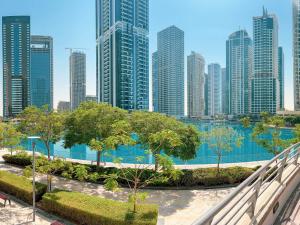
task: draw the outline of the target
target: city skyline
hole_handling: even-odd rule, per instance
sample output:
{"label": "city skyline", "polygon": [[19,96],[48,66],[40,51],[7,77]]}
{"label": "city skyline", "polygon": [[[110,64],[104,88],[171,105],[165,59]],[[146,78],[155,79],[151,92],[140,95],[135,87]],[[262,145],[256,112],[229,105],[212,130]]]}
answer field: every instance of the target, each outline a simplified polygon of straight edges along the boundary
{"label": "city skyline", "polygon": [[[283,28],[279,32],[280,36],[279,41],[280,45],[284,48],[286,59],[286,90],[291,90],[292,85],[291,48],[292,44],[291,19],[292,19],[291,2],[282,1],[278,2],[262,1],[258,3],[254,3],[250,1],[241,2],[233,0],[228,1],[225,5],[216,1],[204,1],[200,3],[192,0],[184,4],[179,2],[170,5],[170,1],[162,1],[152,0],[150,3],[150,55],[155,49],[157,32],[173,24],[181,28],[186,33],[185,50],[185,61],[188,54],[193,50],[198,52],[203,55],[207,63],[218,62],[224,67],[226,58],[225,43],[227,36],[240,26],[250,31],[250,37],[253,37],[252,32],[252,17],[260,14],[263,5],[279,17],[279,25]],[[1,16],[29,14],[31,17],[31,21],[32,34],[52,35],[54,39],[54,62],[58,64],[54,67],[55,85],[55,99],[54,108],[59,100],[69,100],[65,91],[68,86],[68,68],[67,59],[68,55],[64,48],[67,47],[80,47],[87,48],[87,86],[87,94],[95,94],[96,91],[94,86],[96,78],[95,73],[95,28],[94,1],[89,4],[84,4],[78,0],[72,1],[73,4],[70,10],[66,10],[68,0],[61,3],[61,7],[55,16],[59,19],[66,14],[71,16],[61,25],[56,24],[52,29],[49,23],[51,16],[46,13],[44,22],[38,21],[42,14],[28,6],[32,2],[37,6],[52,5],[48,3],[38,3],[28,0],[29,3],[25,4],[14,0],[4,4],[0,10]],[[223,9],[224,23],[224,27],[219,27],[216,18],[204,26],[201,33],[192,28],[195,23],[191,23],[191,18],[195,18],[195,11],[214,10],[218,12]],[[76,13],[83,15],[82,20],[74,26],[67,26]],[[293,94],[286,91],[287,108],[292,108]],[[62,40],[66,38],[62,31],[63,26],[72,37],[62,45]],[[174,11],[182,15],[187,13],[187,9],[191,10],[188,17],[179,19],[172,11]],[[83,34],[78,37],[73,34],[81,34],[80,28],[86,26],[85,30],[88,30],[88,35]],[[53,10],[57,8],[57,1],[53,1],[52,7],[50,7],[49,11]],[[173,9],[163,14],[163,10],[168,5]],[[236,17],[242,18],[238,25],[235,20],[231,21]],[[202,14],[204,15],[199,15],[199,19],[203,18],[207,13]],[[78,10],[78,6],[82,6],[82,13]],[[240,10],[248,6],[249,11]],[[205,45],[207,45],[211,48],[208,52]],[[290,14],[285,18],[281,15],[287,15],[286,12]],[[213,37],[214,45],[209,39]],[[19,2],[16,8],[14,2]],[[72,11],[73,7],[78,11]],[[290,32],[284,32],[284,30],[290,30]],[[236,14],[230,15],[232,11]],[[41,27],[46,24],[49,24],[48,26]],[[10,6],[14,3],[14,7]],[[182,12],[178,10],[182,8]],[[164,16],[164,20],[160,19]],[[208,30],[206,26],[210,26]]]}

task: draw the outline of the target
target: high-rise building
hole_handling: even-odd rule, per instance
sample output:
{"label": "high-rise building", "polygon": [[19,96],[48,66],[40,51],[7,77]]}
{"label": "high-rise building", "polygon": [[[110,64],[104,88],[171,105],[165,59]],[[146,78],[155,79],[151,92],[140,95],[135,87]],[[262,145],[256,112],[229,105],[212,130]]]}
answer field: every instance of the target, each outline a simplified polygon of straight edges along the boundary
{"label": "high-rise building", "polygon": [[66,112],[70,111],[70,102],[64,101],[59,101],[57,108],[57,111],[60,112]]}
{"label": "high-rise building", "polygon": [[205,108],[204,115],[207,116],[208,116],[208,75],[209,74],[205,73],[205,83],[204,90],[205,104]]}
{"label": "high-rise building", "polygon": [[208,115],[210,116],[214,116],[222,113],[221,106],[221,68],[220,64],[216,63],[213,63],[208,65],[208,77],[207,81],[208,89],[207,93],[208,95]]}
{"label": "high-rise building", "polygon": [[31,103],[30,94],[30,16],[9,16],[7,17],[2,17],[2,37],[3,59],[3,114],[4,118],[14,117],[20,113],[25,108]]}
{"label": "high-rise building", "polygon": [[179,117],[184,115],[184,32],[175,26],[171,26],[163,30],[158,33],[158,46],[157,44],[158,57],[158,111],[165,114]]}
{"label": "high-rise building", "polygon": [[221,71],[221,110],[222,114],[227,115],[229,115],[229,80],[226,72],[226,68],[222,68]]}
{"label": "high-rise building", "polygon": [[253,75],[251,85],[251,106],[251,113],[255,114],[259,114],[261,112],[268,112],[274,114],[279,108],[280,99],[279,96],[280,92],[279,91],[278,66],[278,24],[276,15],[270,14],[264,8],[262,16],[254,17],[253,20],[254,48],[254,60]]}
{"label": "high-rise building", "polygon": [[283,110],[285,108],[284,97],[284,91],[285,79],[284,68],[285,70],[284,64],[285,60],[284,59],[284,52],[282,47],[279,47],[278,52],[278,69],[279,75],[278,75],[280,90],[280,110]]}
{"label": "high-rise building", "polygon": [[45,105],[48,105],[49,109],[53,110],[53,41],[52,37],[46,36],[42,36],[33,35],[31,38],[31,98],[31,104],[40,108]]}
{"label": "high-rise building", "polygon": [[158,55],[157,51],[152,54],[152,92],[153,110],[154,112],[158,112]]}
{"label": "high-rise building", "polygon": [[294,108],[296,111],[300,111],[300,0],[293,0],[293,69],[294,89]]}
{"label": "high-rise building", "polygon": [[113,0],[96,0],[96,30],[97,52],[97,97],[100,102],[106,102],[118,107],[129,110],[149,110],[149,105],[149,39],[148,35],[149,31],[149,0],[127,0],[123,1]]}
{"label": "high-rise building", "polygon": [[90,102],[97,102],[97,96],[93,95],[86,95],[85,101]]}
{"label": "high-rise building", "polygon": [[250,99],[251,95],[250,94],[250,80],[252,73],[252,53],[253,55],[252,46],[252,41],[248,34],[245,30],[240,30],[231,34],[228,39],[226,43],[226,56],[227,72],[227,76],[229,79],[229,101],[227,104],[229,107],[229,113],[233,115],[242,115],[249,114],[251,110]]}
{"label": "high-rise building", "polygon": [[80,103],[85,101],[86,95],[86,56],[84,53],[80,52],[72,52],[69,59],[70,67],[70,104],[71,110],[73,110],[77,108],[80,104]]}
{"label": "high-rise building", "polygon": [[205,99],[204,95],[205,89],[205,60],[203,56],[195,52],[192,52],[187,58],[187,97],[188,105],[187,103],[188,115],[190,117],[200,117],[204,115],[205,109]]}

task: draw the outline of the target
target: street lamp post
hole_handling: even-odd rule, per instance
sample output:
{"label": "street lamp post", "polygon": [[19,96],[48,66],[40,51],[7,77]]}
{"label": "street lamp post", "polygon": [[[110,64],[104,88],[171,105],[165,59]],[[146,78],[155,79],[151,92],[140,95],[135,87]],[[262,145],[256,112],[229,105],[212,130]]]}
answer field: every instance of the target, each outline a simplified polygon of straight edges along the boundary
{"label": "street lamp post", "polygon": [[33,200],[32,198],[33,202],[33,222],[35,222],[36,208],[36,194],[35,177],[35,151],[36,145],[35,140],[37,140],[41,137],[36,136],[32,136],[27,138],[30,140],[31,140],[32,147],[33,159],[33,167],[32,171],[33,175],[32,174],[33,178],[32,180],[33,188]]}

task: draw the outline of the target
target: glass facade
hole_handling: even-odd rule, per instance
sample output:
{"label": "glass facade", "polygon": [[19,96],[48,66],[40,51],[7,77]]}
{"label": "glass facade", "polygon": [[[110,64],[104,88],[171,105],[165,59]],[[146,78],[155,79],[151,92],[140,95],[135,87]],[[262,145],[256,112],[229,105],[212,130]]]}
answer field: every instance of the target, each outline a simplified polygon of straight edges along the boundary
{"label": "glass facade", "polygon": [[205,107],[205,101],[204,97],[205,87],[205,60],[203,56],[195,52],[192,52],[187,58],[187,91],[188,97],[187,95],[188,105],[188,116],[191,117],[198,118],[203,116],[204,115]]}
{"label": "glass facade", "polygon": [[157,43],[158,61],[158,111],[165,114],[179,117],[184,116],[184,32],[180,29],[175,26],[171,26],[158,33],[158,43]]}
{"label": "glass facade", "polygon": [[293,0],[293,60],[294,90],[294,108],[296,111],[300,111],[300,0]]}
{"label": "glass facade", "polygon": [[53,41],[51,37],[47,36],[31,36],[31,104],[39,108],[45,105],[49,105],[48,106],[51,111],[53,108]]}
{"label": "glass facade", "polygon": [[253,75],[251,85],[251,113],[255,114],[259,114],[261,112],[268,112],[274,114],[279,110],[280,96],[279,88],[278,69],[278,27],[277,16],[268,14],[267,10],[264,9],[263,16],[254,17],[253,20],[254,48],[254,60]]}
{"label": "glass facade", "polygon": [[248,34],[245,30],[240,30],[230,35],[226,43],[226,58],[227,70],[226,74],[229,79],[229,101],[227,105],[229,106],[229,114],[236,115],[242,115],[249,114],[251,110],[250,99],[251,84],[250,80],[252,73],[252,53],[253,55],[252,46],[252,41]]}
{"label": "glass facade", "polygon": [[158,112],[158,55],[157,51],[152,54],[152,92],[153,110],[154,112]]}
{"label": "glass facade", "polygon": [[149,30],[149,0],[96,0],[96,20],[97,60],[97,97],[100,102],[106,102],[118,107],[129,110],[149,110],[149,40],[148,36]]}
{"label": "glass facade", "polygon": [[73,110],[77,108],[80,104],[81,103],[86,101],[86,56],[84,53],[80,52],[72,52],[69,59],[70,67],[70,104],[71,110]]}
{"label": "glass facade", "polygon": [[29,105],[31,101],[30,96],[30,16],[10,16],[8,17],[2,17],[2,37],[3,59],[3,114],[4,118],[16,117],[21,111]]}
{"label": "glass facade", "polygon": [[285,71],[284,61],[285,63],[284,56],[284,52],[282,47],[279,47],[278,52],[278,70],[279,74],[278,76],[280,87],[280,110],[283,110],[285,107],[284,95],[285,87],[284,89],[285,81],[285,74],[284,69]]}
{"label": "glass facade", "polygon": [[221,98],[222,90],[221,92],[222,84],[221,85],[222,79],[221,68],[220,64],[216,63],[213,63],[208,65],[208,77],[207,81],[208,89],[207,93],[208,97],[208,114],[209,116],[213,116],[218,115],[222,113],[221,105],[221,101],[222,97]]}

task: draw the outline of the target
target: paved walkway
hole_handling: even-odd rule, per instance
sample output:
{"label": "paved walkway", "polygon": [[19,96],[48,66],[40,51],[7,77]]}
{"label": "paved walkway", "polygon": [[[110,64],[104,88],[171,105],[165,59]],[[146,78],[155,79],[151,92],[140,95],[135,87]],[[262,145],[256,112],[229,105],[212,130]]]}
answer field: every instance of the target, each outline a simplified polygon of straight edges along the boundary
{"label": "paved walkway", "polygon": [[276,225],[300,225],[300,183],[297,188],[293,194],[291,196],[281,212],[278,217],[278,219],[275,224]]}
{"label": "paved walkway", "polygon": [[[227,195],[228,195],[233,188],[224,188],[222,189],[192,190],[146,190],[149,194],[148,203],[154,203],[159,205],[159,225],[189,225],[197,218],[202,215],[219,202]],[[128,189],[122,189],[122,191],[115,193],[105,191],[102,185],[95,184],[64,179],[64,178],[57,177],[53,179],[53,188],[57,188],[71,190],[112,199],[123,201],[127,201],[127,197]],[[4,170],[19,174],[23,171],[19,168],[8,165],[3,163],[2,157],[0,157],[0,170]],[[46,176],[38,176],[37,180],[46,184]]]}

